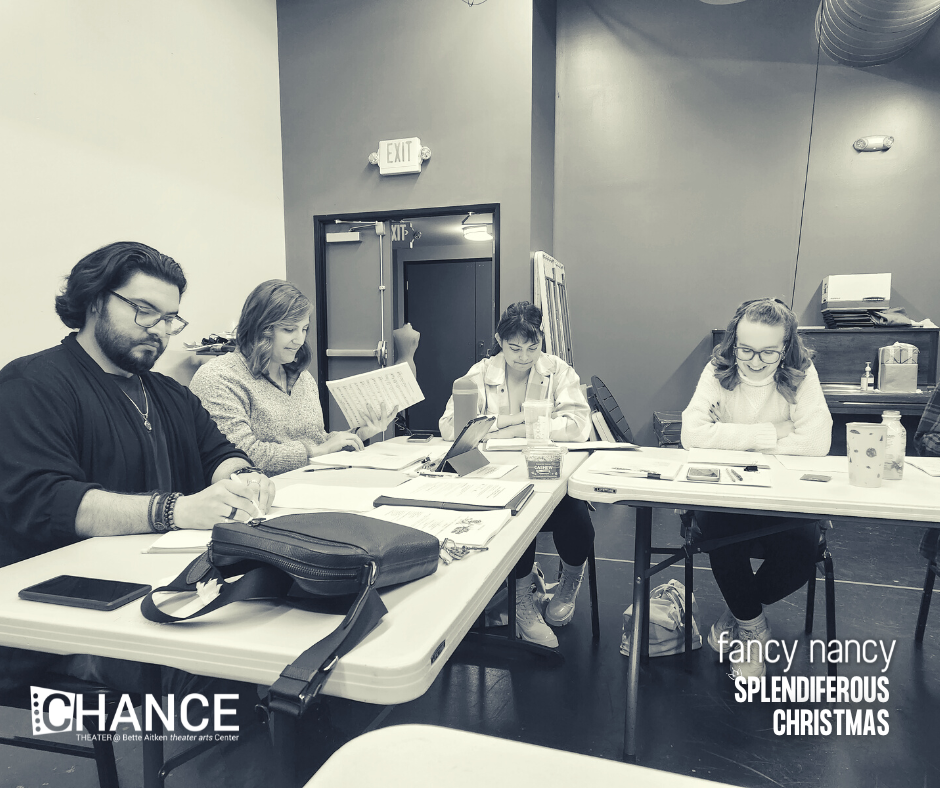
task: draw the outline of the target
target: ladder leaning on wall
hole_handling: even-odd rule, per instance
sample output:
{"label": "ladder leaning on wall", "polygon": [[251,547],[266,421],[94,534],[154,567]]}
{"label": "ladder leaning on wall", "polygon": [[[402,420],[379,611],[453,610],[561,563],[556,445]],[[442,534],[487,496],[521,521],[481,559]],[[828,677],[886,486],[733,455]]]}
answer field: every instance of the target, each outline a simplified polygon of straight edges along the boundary
{"label": "ladder leaning on wall", "polygon": [[543,311],[543,325],[545,352],[560,357],[573,368],[573,350],[568,311],[566,282],[564,265],[543,251],[537,251],[534,257],[533,282],[534,303]]}

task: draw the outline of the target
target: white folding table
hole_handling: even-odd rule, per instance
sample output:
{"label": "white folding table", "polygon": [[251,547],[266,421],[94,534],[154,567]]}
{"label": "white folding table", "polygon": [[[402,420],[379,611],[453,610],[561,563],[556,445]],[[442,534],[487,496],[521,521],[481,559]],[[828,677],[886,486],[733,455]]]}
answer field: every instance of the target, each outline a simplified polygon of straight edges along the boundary
{"label": "white folding table", "polygon": [[[111,612],[64,607],[18,599],[19,590],[62,573],[148,583],[156,587],[175,577],[195,556],[191,554],[144,554],[156,535],[90,538],[82,542],[0,569],[0,644],[55,654],[86,654],[130,660],[158,667],[148,672],[148,691],[159,694],[159,666],[168,666],[199,675],[270,685],[301,652],[335,628],[342,616],[314,613],[273,601],[236,602],[197,622],[166,626],[143,619],[137,602]],[[487,550],[439,568],[434,575],[380,592],[388,612],[376,628],[336,665],[323,687],[324,694],[381,705],[402,703],[422,696],[566,492],[567,478],[585,459],[584,453],[567,453],[560,481],[535,481],[535,494],[489,543]],[[300,483],[343,486],[342,472],[298,470],[276,478],[277,486]],[[145,787],[162,785],[162,741],[149,741],[144,748]],[[519,452],[490,453],[491,462],[518,466],[503,479],[527,481],[524,459]]]}
{"label": "white folding table", "polygon": [[534,775],[548,774],[553,785],[583,785],[595,788],[707,788],[725,784],[525,743],[441,727],[409,724],[383,728],[357,737],[336,751],[308,782],[305,788],[349,788],[353,786],[380,786],[384,788],[474,788],[481,786],[513,786],[531,783]]}
{"label": "white folding table", "polygon": [[[568,487],[569,495],[584,500],[628,506],[636,509],[633,596],[633,626],[633,644],[644,643],[648,613],[648,580],[663,566],[650,568],[652,516],[653,508],[679,508],[723,512],[784,516],[811,520],[836,517],[870,524],[919,525],[940,523],[940,480],[908,465],[901,481],[885,481],[880,488],[867,489],[849,486],[847,471],[825,472],[833,477],[827,482],[800,480],[805,471],[788,469],[775,457],[769,457],[772,474],[772,487],[761,487],[700,483],[684,481],[684,469],[674,481],[597,473],[605,459],[596,453],[570,477]],[[636,718],[641,648],[633,648],[630,655],[626,698],[623,760],[636,763]],[[643,458],[679,462],[683,461],[682,449],[644,448],[639,450]]]}

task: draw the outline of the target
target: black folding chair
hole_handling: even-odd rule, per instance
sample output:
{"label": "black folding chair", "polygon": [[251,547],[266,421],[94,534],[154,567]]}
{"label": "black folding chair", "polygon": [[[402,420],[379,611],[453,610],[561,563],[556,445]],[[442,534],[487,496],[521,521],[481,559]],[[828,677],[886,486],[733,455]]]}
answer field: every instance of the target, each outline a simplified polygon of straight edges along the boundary
{"label": "black folding chair", "polygon": [[[98,729],[95,715],[86,715],[82,721],[86,731],[93,736],[92,747],[52,741],[37,737],[0,737],[0,745],[50,752],[94,760],[97,768],[99,787],[104,788],[119,788],[119,784],[112,743],[109,739],[95,735],[107,732]],[[19,709],[29,712],[33,710],[29,686],[38,686],[78,695],[105,695],[106,729],[116,713],[121,697],[120,693],[102,685],[61,674],[45,673],[37,676],[28,684],[7,692],[0,692],[0,706]]]}
{"label": "black folding chair", "polygon": [[[694,555],[741,541],[754,540],[761,536],[785,530],[775,526],[770,526],[742,536],[735,536],[718,539],[705,539],[695,522],[694,513],[690,511],[680,515],[680,530],[684,543],[683,548],[651,548],[653,554],[666,554],[685,559],[685,587],[686,591],[685,632],[686,668],[691,670],[692,605]],[[832,556],[828,548],[826,533],[831,526],[831,521],[821,519],[818,523],[818,541],[816,559],[816,567],[825,577],[827,641],[836,639],[834,570]],[[807,605],[805,617],[805,633],[811,634],[814,622],[816,576],[807,583]],[[761,544],[757,541],[752,541],[751,558],[764,558]],[[828,674],[834,676],[838,673],[836,663],[830,662],[827,666]]]}

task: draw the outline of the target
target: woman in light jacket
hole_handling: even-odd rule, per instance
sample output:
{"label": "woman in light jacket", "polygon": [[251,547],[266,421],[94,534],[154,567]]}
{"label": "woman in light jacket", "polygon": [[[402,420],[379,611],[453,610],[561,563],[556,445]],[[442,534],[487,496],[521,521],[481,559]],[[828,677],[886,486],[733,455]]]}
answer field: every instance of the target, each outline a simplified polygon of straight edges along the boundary
{"label": "woman in light jacket", "polygon": [[[508,438],[526,436],[522,404],[527,400],[549,400],[553,404],[550,436],[553,441],[583,441],[588,439],[591,427],[589,407],[581,390],[578,374],[559,357],[542,353],[541,310],[528,302],[517,302],[508,307],[501,317],[490,356],[471,367],[466,376],[476,384],[478,392],[477,413],[497,416],[490,437]],[[516,635],[522,639],[556,648],[559,642],[548,624],[561,627],[571,621],[586,559],[594,540],[594,531],[586,504],[566,495],[553,512],[543,529],[552,531],[556,548],[562,560],[562,574],[543,618],[533,598],[534,581],[533,570],[536,545],[534,539],[516,565]],[[445,441],[455,438],[454,403],[451,397],[438,424]]]}

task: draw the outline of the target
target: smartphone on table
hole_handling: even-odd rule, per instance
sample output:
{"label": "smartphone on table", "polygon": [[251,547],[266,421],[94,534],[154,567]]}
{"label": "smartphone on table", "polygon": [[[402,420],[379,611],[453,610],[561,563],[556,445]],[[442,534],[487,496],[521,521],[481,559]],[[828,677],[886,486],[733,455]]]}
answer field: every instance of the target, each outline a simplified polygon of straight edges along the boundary
{"label": "smartphone on table", "polygon": [[720,479],[720,471],[716,468],[709,467],[689,466],[687,473],[687,480],[691,481],[708,482],[718,482]]}
{"label": "smartphone on table", "polygon": [[431,441],[433,434],[429,433],[415,433],[408,437],[407,442],[412,443],[427,443]]}
{"label": "smartphone on table", "polygon": [[66,575],[61,575],[18,591],[19,597],[26,600],[101,610],[113,610],[145,595],[151,590],[151,585],[122,581]]}

